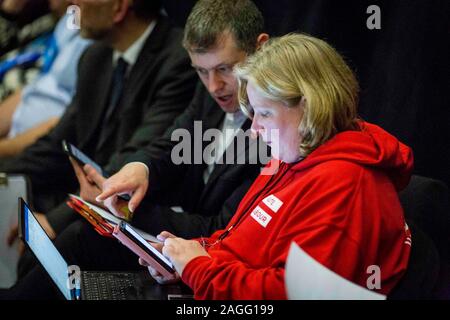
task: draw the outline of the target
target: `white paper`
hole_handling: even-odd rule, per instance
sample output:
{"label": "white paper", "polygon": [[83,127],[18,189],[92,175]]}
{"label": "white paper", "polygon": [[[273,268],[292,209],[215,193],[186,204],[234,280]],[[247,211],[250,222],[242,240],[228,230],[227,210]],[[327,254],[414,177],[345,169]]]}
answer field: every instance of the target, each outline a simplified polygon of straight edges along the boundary
{"label": "white paper", "polygon": [[287,259],[285,273],[285,283],[289,300],[385,300],[386,296],[369,290],[351,282],[325,267],[310,256],[295,243],[293,242],[290,248]]}
{"label": "white paper", "polygon": [[[123,220],[115,216],[102,208],[88,202],[84,200],[80,197],[73,194],[69,194],[70,196],[75,198],[82,202],[86,205],[92,210],[96,212],[106,220],[112,225],[114,226],[118,224]],[[137,228],[133,226],[133,229],[137,231],[145,240],[152,242],[156,242],[161,243],[161,241],[154,236],[149,234],[144,231]]]}

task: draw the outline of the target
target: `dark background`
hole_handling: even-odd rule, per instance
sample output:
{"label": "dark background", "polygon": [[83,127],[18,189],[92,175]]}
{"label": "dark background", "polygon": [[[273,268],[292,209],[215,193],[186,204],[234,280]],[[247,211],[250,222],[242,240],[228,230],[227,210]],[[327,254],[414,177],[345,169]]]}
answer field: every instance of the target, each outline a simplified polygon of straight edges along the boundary
{"label": "dark background", "polygon": [[[267,32],[272,36],[282,35],[289,32],[298,31],[322,38],[334,46],[345,57],[356,73],[361,87],[359,114],[365,120],[379,125],[413,148],[415,160],[415,173],[442,180],[450,187],[450,145],[449,141],[450,99],[450,69],[448,61],[450,57],[450,0],[395,0],[377,1],[355,0],[253,0],[265,16]],[[183,25],[195,0],[163,0],[166,10],[177,25]],[[381,30],[369,30],[365,24],[370,15],[366,12],[368,5],[379,5],[381,12]]]}

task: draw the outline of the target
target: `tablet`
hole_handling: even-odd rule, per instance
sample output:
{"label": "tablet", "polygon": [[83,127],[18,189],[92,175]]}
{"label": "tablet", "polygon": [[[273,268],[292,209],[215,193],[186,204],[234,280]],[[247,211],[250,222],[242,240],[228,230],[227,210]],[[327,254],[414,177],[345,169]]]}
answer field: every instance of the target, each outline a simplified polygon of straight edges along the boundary
{"label": "tablet", "polygon": [[102,168],[85,154],[80,150],[70,143],[66,142],[68,141],[62,140],[63,149],[68,155],[74,159],[82,166],[86,164],[88,164],[92,166],[95,170],[103,176],[104,176],[104,174]]}
{"label": "tablet", "polygon": [[156,270],[161,274],[166,277],[172,276],[175,271],[172,263],[161,253],[151,245],[141,236],[127,223],[122,221],[114,228],[113,235],[115,237],[123,244],[145,261]]}
{"label": "tablet", "polygon": [[[108,178],[108,177],[101,167],[80,150],[72,144],[68,142],[64,140],[63,139],[62,144],[64,152],[74,159],[82,166],[86,164],[88,164],[92,166],[95,170],[103,176],[103,177]],[[129,201],[131,197],[127,194],[120,194],[122,195],[118,195],[118,198],[125,201]]]}

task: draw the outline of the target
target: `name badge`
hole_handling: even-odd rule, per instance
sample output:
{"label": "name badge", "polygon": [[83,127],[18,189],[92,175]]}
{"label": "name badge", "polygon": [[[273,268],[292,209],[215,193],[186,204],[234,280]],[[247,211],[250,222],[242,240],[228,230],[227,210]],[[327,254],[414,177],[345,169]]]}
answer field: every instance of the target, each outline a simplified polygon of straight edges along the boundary
{"label": "name badge", "polygon": [[270,209],[276,213],[280,208],[283,204],[283,202],[275,196],[273,195],[269,195],[269,196],[264,199],[263,198],[263,203],[269,207]]}
{"label": "name badge", "polygon": [[271,216],[264,211],[261,207],[257,206],[252,212],[251,215],[258,223],[264,227],[266,227],[272,218]]}

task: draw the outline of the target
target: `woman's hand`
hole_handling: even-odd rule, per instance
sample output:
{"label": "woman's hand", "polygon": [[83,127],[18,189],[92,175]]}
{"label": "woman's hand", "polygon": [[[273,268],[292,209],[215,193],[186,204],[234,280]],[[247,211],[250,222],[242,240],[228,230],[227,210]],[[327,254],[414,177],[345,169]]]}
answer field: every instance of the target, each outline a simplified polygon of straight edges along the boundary
{"label": "woman's hand", "polygon": [[147,267],[150,274],[159,284],[170,284],[178,282],[180,278],[179,274],[176,272],[170,277],[166,277],[161,274],[147,263],[143,259],[139,258],[139,264],[143,266]]}
{"label": "woman's hand", "polygon": [[179,281],[181,275],[186,265],[193,259],[199,256],[209,256],[208,254],[201,244],[193,240],[186,240],[175,236],[167,231],[164,231],[156,237],[165,243],[152,244],[156,249],[163,253],[172,263],[177,272],[172,277],[165,277],[141,259],[138,260],[140,264],[147,267],[151,275],[158,283],[163,284],[173,283]]}
{"label": "woman's hand", "polygon": [[[150,275],[160,284],[168,284],[177,282],[181,279],[179,275],[176,271],[171,277],[165,277],[156,270],[153,268],[146,262],[140,258],[139,259],[139,264],[148,268]],[[164,231],[156,237],[160,240],[164,242],[167,238],[175,238],[175,236],[168,232]],[[151,243],[152,246],[156,249],[161,252],[164,244],[162,243]]]}
{"label": "woman's hand", "polygon": [[210,257],[208,253],[198,241],[192,240],[187,240],[179,238],[173,236],[171,237],[167,237],[164,241],[164,245],[162,248],[162,253],[170,259],[178,273],[181,275],[186,265],[192,260],[197,257],[201,256],[205,256]]}

